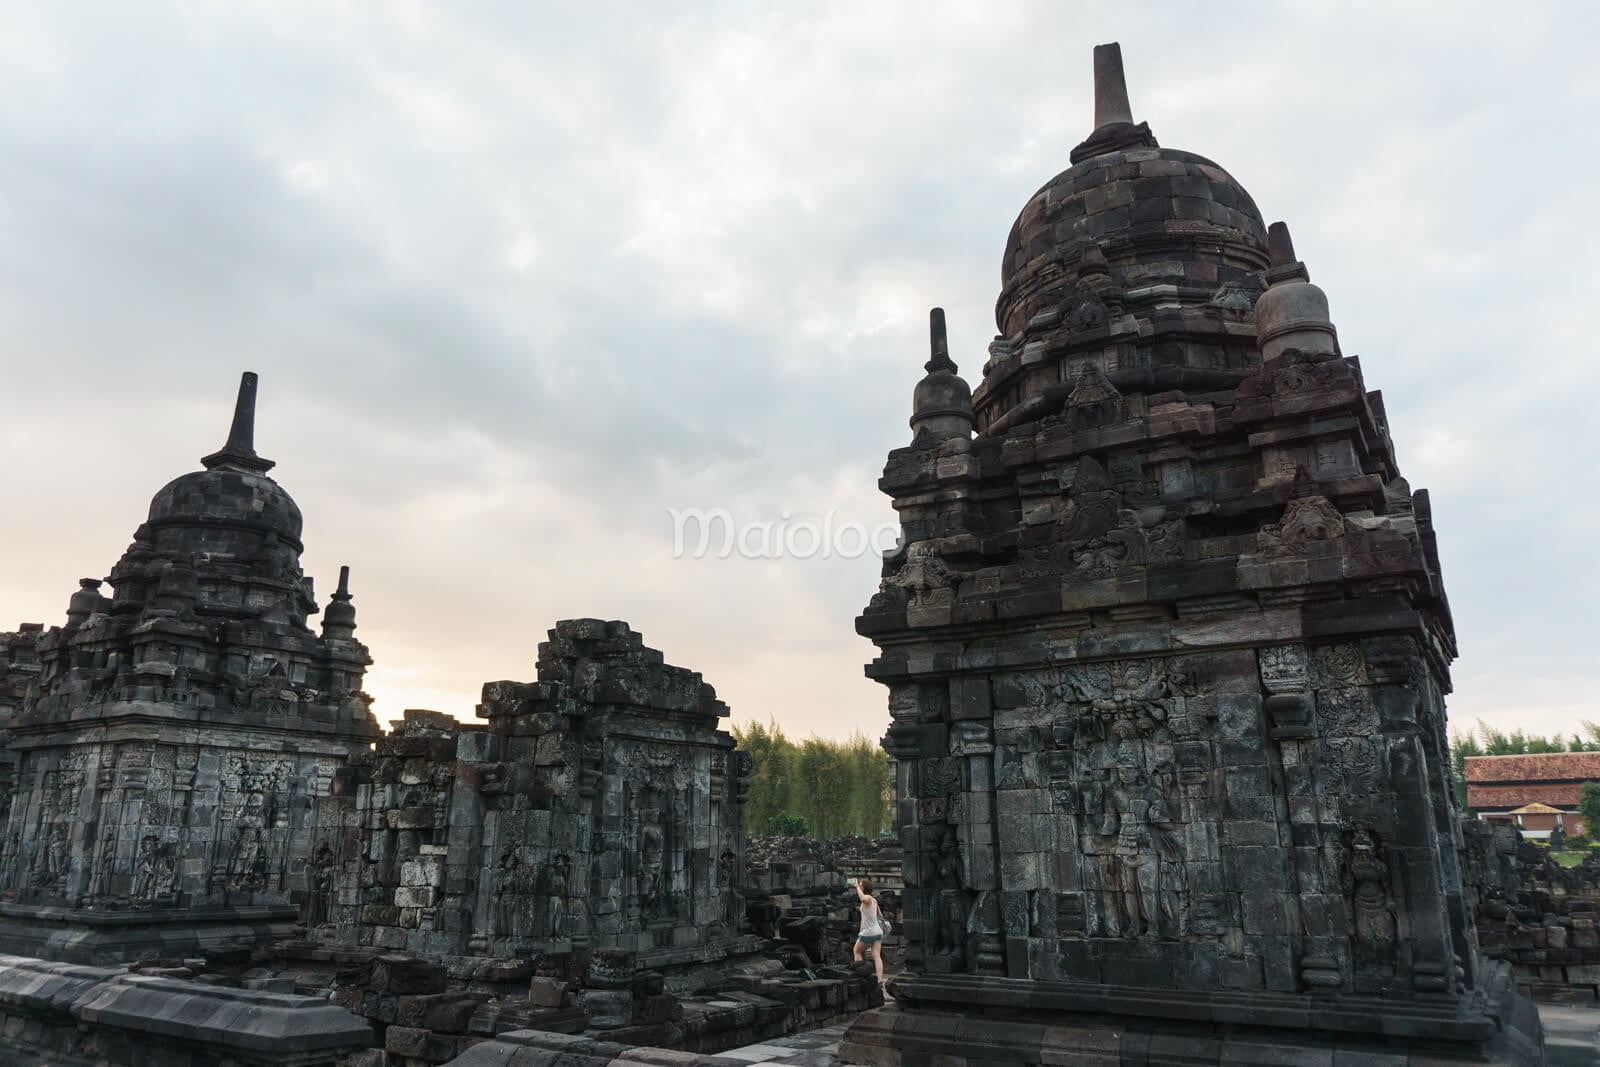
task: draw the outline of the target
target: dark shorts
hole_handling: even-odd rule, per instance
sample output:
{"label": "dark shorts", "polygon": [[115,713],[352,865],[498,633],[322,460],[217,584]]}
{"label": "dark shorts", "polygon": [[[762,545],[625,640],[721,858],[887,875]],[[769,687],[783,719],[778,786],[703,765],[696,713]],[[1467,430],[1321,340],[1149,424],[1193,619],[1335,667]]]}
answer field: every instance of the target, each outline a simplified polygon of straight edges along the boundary
{"label": "dark shorts", "polygon": [[881,934],[859,934],[857,940],[859,943],[870,946],[879,942],[883,939]]}

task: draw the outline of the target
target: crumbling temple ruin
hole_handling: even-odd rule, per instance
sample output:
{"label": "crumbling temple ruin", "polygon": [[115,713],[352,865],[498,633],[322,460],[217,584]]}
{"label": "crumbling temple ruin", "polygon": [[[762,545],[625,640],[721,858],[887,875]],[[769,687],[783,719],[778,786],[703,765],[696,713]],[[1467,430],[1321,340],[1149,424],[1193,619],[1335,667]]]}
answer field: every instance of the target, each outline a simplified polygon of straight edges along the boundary
{"label": "crumbling temple ruin", "polygon": [[900,514],[904,536],[857,628],[880,649],[867,674],[887,686],[892,720],[885,746],[898,763],[909,973],[889,982],[898,1004],[858,1019],[842,1049],[857,1063],[1317,1063],[1334,1048],[1365,1062],[1537,1062],[1542,1044],[1532,1007],[1479,952],[1463,889],[1443,711],[1455,646],[1426,495],[1400,476],[1380,395],[1367,389],[1359,360],[1342,352],[1326,305],[1280,222],[1268,228],[1242,186],[1208,158],[1159,146],[1147,124],[1133,122],[1116,44],[1095,49],[1096,125],[1064,170],[1026,203],[1005,245],[995,338],[975,390],[956,373],[939,310],[932,314],[932,355],[915,390],[910,444],[891,453],[880,484]]}
{"label": "crumbling temple ruin", "polygon": [[0,1032],[0,1059],[19,1063],[97,1062],[330,1064],[364,1048],[391,1066],[444,1062],[500,1033],[528,1028],[565,1042],[577,1031],[604,1031],[628,1043],[718,1048],[828,1021],[883,1001],[869,976],[788,972],[746,920],[743,814],[749,760],[718,725],[729,710],[697,673],[670,665],[622,621],[561,621],[539,647],[536,681],[485,684],[476,724],[417,709],[384,733],[361,686],[370,655],[359,641],[346,567],[314,633],[315,594],[300,568],[302,515],[253,448],[256,375],[244,375],[227,444],[157,493],[129,548],[106,580],[83,579],[61,627],[30,625],[0,636],[0,727],[7,741],[0,785],[10,783],[0,875]]}

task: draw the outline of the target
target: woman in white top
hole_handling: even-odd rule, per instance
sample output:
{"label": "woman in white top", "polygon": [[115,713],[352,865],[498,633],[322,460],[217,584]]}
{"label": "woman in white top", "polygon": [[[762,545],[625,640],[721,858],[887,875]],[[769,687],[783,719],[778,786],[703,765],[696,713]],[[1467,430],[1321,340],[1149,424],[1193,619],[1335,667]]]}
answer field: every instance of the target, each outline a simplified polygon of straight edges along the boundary
{"label": "woman in white top", "polygon": [[858,894],[860,906],[860,929],[854,947],[854,959],[858,962],[862,961],[864,949],[870,946],[872,959],[875,967],[877,981],[881,984],[884,980],[881,946],[884,934],[884,926],[878,903],[872,893],[872,884],[868,878],[852,879],[852,884]]}

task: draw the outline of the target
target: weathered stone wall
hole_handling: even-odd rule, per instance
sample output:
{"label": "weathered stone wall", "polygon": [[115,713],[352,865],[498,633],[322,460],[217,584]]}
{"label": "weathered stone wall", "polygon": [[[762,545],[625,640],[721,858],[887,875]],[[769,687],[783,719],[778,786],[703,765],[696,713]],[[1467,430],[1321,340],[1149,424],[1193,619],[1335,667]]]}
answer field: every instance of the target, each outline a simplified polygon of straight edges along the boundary
{"label": "weathered stone wall", "polygon": [[[36,680],[39,672],[38,639],[43,629],[40,624],[25,624],[16,631],[0,633],[0,828],[7,826],[16,788],[16,755],[11,746],[12,735],[11,726],[29,689]],[[0,840],[0,857],[4,856],[7,846],[4,840]]]}
{"label": "weathered stone wall", "polygon": [[520,956],[566,951],[576,944],[637,954],[628,965],[648,969],[711,958],[738,940],[743,916],[743,758],[716,724],[727,709],[696,673],[668,665],[623,623],[577,620],[559,623],[540,647],[538,682],[486,684],[479,712],[487,726],[463,726],[446,716],[415,711],[355,764],[355,789],[342,808],[343,851],[331,859],[342,874],[330,883],[328,915],[342,942],[430,954]]}

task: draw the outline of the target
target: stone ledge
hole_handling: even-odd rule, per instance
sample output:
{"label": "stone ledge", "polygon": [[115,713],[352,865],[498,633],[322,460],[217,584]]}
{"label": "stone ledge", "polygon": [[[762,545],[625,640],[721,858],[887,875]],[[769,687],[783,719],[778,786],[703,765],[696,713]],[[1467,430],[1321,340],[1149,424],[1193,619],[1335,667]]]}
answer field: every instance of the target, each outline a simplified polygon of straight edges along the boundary
{"label": "stone ledge", "polygon": [[[0,1007],[7,1016],[32,1017],[41,1033],[50,1032],[52,1050],[64,1051],[63,1044],[80,1045],[90,1053],[123,1046],[146,1053],[148,1062],[228,1064],[255,1067],[321,1067],[374,1044],[373,1031],[364,1021],[320,998],[222,987],[13,956],[0,956]],[[35,1050],[0,1037],[0,1061]]]}
{"label": "stone ledge", "polygon": [[501,1034],[493,1040],[477,1044],[449,1062],[445,1067],[558,1067],[627,1067],[631,1065],[666,1067],[681,1065],[703,1065],[707,1067],[748,1067],[747,1059],[707,1055],[657,1048],[624,1045],[576,1036],[520,1029]]}
{"label": "stone ledge", "polygon": [[292,934],[297,910],[282,905],[217,908],[132,910],[98,910],[0,903],[0,953],[93,966],[111,964],[152,957],[173,958],[200,955],[207,949],[239,944],[264,945]]}

